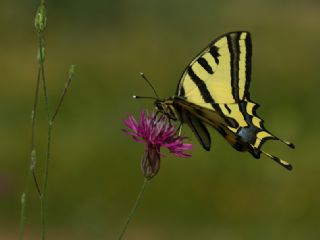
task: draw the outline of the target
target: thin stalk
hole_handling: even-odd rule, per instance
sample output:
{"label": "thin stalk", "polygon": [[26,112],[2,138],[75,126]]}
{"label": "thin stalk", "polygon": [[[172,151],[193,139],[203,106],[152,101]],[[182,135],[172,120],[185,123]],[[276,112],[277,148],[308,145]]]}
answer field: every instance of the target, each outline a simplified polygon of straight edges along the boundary
{"label": "thin stalk", "polygon": [[45,216],[46,204],[46,199],[48,180],[49,165],[51,146],[51,138],[52,128],[52,124],[49,119],[48,132],[47,147],[47,151],[46,158],[44,164],[44,171],[43,186],[42,193],[40,198],[41,204],[41,239],[44,240],[45,240],[46,236],[46,220]]}
{"label": "thin stalk", "polygon": [[[25,187],[21,197],[20,235],[20,240],[23,240],[25,220],[26,199],[30,180],[32,174],[40,200],[41,206],[41,239],[46,240],[46,218],[45,214],[46,206],[46,199],[48,184],[49,163],[51,152],[51,143],[53,123],[60,109],[69,87],[74,76],[74,65],[71,66],[69,72],[69,76],[62,94],[52,117],[50,117],[48,94],[45,74],[44,61],[45,57],[44,48],[44,30],[45,30],[47,21],[46,16],[45,0],[41,0],[35,16],[35,27],[37,32],[38,48],[38,70],[32,114],[31,133],[31,156],[30,167],[28,171]],[[40,82],[41,84],[42,82],[44,98],[44,103],[46,111],[48,124],[46,157],[45,158],[43,172],[43,182],[41,190],[37,179],[35,170],[36,164],[36,150],[35,137],[36,121]]]}
{"label": "thin stalk", "polygon": [[39,59],[40,71],[41,79],[43,87],[43,92],[44,96],[45,106],[47,114],[48,122],[50,118],[49,106],[47,90],[45,74],[44,63],[44,36],[42,32],[41,32],[39,33],[38,33]]}
{"label": "thin stalk", "polygon": [[118,238],[118,240],[121,240],[123,237],[129,225],[130,221],[131,221],[138,206],[141,201],[147,186],[150,180],[146,178],[145,178],[140,191],[134,204],[126,220],[125,224],[124,224],[122,229]]}
{"label": "thin stalk", "polygon": [[21,240],[23,240],[24,233],[24,229],[26,217],[26,212],[25,214],[26,206],[26,191],[24,191],[21,196],[21,200],[20,198],[21,204],[20,217],[20,221],[19,238]]}
{"label": "thin stalk", "polygon": [[[39,60],[38,61],[38,69],[34,98],[33,107],[31,115],[31,148],[30,165],[28,169],[27,177],[26,178],[24,190],[21,196],[21,206],[20,219],[20,223],[19,240],[23,240],[26,215],[26,204],[27,198],[28,188],[30,181],[30,175],[32,174],[39,197],[41,196],[41,192],[40,190],[39,183],[38,183],[35,171],[36,159],[36,153],[35,138],[37,110],[38,104],[39,92],[39,88],[41,76],[41,72]],[[42,50],[38,49],[39,53]]]}
{"label": "thin stalk", "polygon": [[38,32],[38,41],[39,61],[39,65],[41,80],[43,88],[44,100],[48,123],[47,144],[47,148],[46,157],[44,163],[43,185],[40,197],[41,207],[41,240],[45,240],[46,236],[45,234],[46,232],[46,224],[45,217],[46,201],[45,203],[46,198],[48,179],[48,169],[50,157],[51,139],[51,135],[52,125],[50,119],[49,105],[45,74],[44,65],[44,37],[42,32]]}
{"label": "thin stalk", "polygon": [[36,155],[35,136],[36,122],[37,110],[38,102],[39,88],[41,75],[41,71],[39,65],[38,67],[38,71],[36,85],[35,95],[33,108],[32,113],[32,121],[31,140],[31,154],[30,169],[32,173],[35,185],[39,196],[41,196],[41,192],[38,181],[36,175],[35,169],[36,163]]}
{"label": "thin stalk", "polygon": [[20,219],[20,223],[19,240],[23,240],[24,229],[26,216],[26,204],[29,182],[30,184],[30,175],[32,174],[33,176],[37,191],[40,197],[40,194],[41,196],[40,190],[34,169],[35,169],[36,159],[35,137],[36,115],[37,111],[38,97],[40,78],[40,71],[38,71],[38,75],[36,83],[36,88],[33,107],[31,118],[32,123],[31,124],[31,148],[30,161],[30,165],[28,169],[24,190],[21,196],[21,206]]}
{"label": "thin stalk", "polygon": [[58,104],[54,113],[52,117],[50,117],[48,94],[45,74],[44,61],[44,37],[43,32],[38,32],[39,56],[39,60],[40,72],[43,89],[44,99],[47,116],[48,123],[47,140],[47,144],[46,157],[44,162],[44,166],[43,183],[42,192],[40,197],[41,207],[41,239],[44,240],[46,239],[46,218],[45,214],[46,208],[46,199],[48,184],[49,168],[49,164],[51,156],[51,149],[52,129],[54,121],[60,109],[68,89],[70,85],[74,75],[74,66],[72,65],[69,72],[69,77],[65,85],[62,95],[59,100]]}
{"label": "thin stalk", "polygon": [[[47,108],[48,118],[48,124],[47,143],[47,147],[46,158],[44,164],[44,173],[43,184],[42,193],[40,198],[41,204],[41,240],[45,240],[46,226],[45,212],[46,208],[46,197],[48,185],[49,165],[49,161],[51,157],[51,148],[52,130],[55,119],[61,107],[66,95],[69,88],[74,77],[74,65],[71,65],[71,66],[69,70],[69,76],[65,84],[65,86],[56,108],[52,117],[50,119],[49,108]],[[46,88],[44,86],[44,95],[47,96]],[[43,80],[45,86],[45,79],[43,75]]]}
{"label": "thin stalk", "polygon": [[56,108],[52,117],[51,118],[51,122],[54,123],[56,117],[61,107],[66,95],[69,88],[74,77],[75,71],[75,66],[73,65],[71,65],[69,69],[69,73],[67,81],[66,81],[64,89],[61,96],[59,100]]}

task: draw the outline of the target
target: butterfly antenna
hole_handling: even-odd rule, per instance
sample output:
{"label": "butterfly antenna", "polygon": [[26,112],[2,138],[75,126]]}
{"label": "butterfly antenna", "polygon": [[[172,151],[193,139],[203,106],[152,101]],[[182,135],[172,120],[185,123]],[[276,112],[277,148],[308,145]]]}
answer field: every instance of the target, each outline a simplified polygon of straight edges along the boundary
{"label": "butterfly antenna", "polygon": [[135,99],[150,99],[157,100],[157,98],[153,97],[137,96],[135,95],[131,96]]}
{"label": "butterfly antenna", "polygon": [[151,83],[145,75],[145,74],[141,72],[140,74],[141,76],[147,83],[152,89],[155,94],[155,95],[158,99],[159,97],[155,89]]}
{"label": "butterfly antenna", "polygon": [[292,170],[292,168],[293,168],[291,164],[275,156],[263,151],[264,150],[260,150],[261,152],[276,162],[287,169],[288,170]]}

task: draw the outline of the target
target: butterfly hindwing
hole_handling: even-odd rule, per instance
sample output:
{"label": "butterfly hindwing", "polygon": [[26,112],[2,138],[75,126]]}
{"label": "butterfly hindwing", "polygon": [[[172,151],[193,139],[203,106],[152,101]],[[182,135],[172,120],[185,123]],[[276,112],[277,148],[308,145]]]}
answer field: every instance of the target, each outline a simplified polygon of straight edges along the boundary
{"label": "butterfly hindwing", "polygon": [[[234,120],[230,118],[221,114],[216,111],[213,111],[203,107],[191,103],[179,97],[175,97],[173,101],[173,105],[174,107],[180,115],[179,119],[184,123],[186,123],[192,130],[200,141],[201,145],[207,150],[209,150],[206,144],[202,144],[209,141],[202,141],[209,138],[210,140],[210,136],[204,124],[207,124],[213,127],[223,136],[229,141],[235,143],[236,141],[236,136],[228,127],[226,120],[230,122]],[[205,136],[208,135],[208,137]]]}
{"label": "butterfly hindwing", "polygon": [[211,146],[211,138],[209,133],[206,127],[202,122],[202,121],[189,112],[183,110],[182,115],[183,122],[187,124],[193,132],[202,146],[205,150],[209,151]]}

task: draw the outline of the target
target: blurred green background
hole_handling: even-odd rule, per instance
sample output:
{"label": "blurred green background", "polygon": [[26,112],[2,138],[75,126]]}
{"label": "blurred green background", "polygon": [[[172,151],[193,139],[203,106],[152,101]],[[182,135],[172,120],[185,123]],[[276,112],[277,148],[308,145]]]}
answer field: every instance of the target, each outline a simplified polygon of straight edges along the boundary
{"label": "blurred green background", "polygon": [[[249,30],[253,39],[253,72],[251,88],[252,99],[263,105],[257,112],[266,120],[266,127],[278,136],[296,143],[296,150],[292,150],[277,142],[266,143],[265,149],[291,162],[295,169],[290,173],[264,156],[258,161],[246,153],[240,153],[232,149],[221,136],[211,129],[213,144],[211,153],[203,151],[187,128],[183,129],[194,144],[193,158],[179,159],[169,155],[162,159],[160,172],[152,181],[126,235],[126,239],[223,239],[230,240],[253,239],[320,239],[320,168],[318,139],[319,133],[319,79],[320,1],[214,1],[210,0],[188,1],[149,0],[141,1],[110,0],[106,1],[55,0],[47,2],[48,22],[46,33],[46,69],[51,109],[55,106],[65,82],[69,65],[76,64],[76,76],[53,129],[52,158],[50,164],[47,217],[49,239],[115,239],[135,199],[143,180],[140,170],[140,162],[144,149],[142,145],[134,142],[121,131],[123,119],[130,113],[137,114],[141,109],[153,109],[151,100],[134,101],[131,96],[135,94],[148,96],[153,93],[138,74],[144,71],[162,97],[173,95],[182,71],[195,55],[214,38],[228,31]],[[1,73],[0,106],[0,239],[18,239],[20,196],[24,188],[30,153],[31,123],[30,117],[32,108],[37,67],[36,56],[36,38],[33,22],[37,1],[0,1],[0,69]],[[35,188],[32,183],[28,190],[26,239],[39,239],[40,205]],[[44,103],[39,105],[39,116],[37,132],[38,156],[38,170],[45,155],[46,131]]]}

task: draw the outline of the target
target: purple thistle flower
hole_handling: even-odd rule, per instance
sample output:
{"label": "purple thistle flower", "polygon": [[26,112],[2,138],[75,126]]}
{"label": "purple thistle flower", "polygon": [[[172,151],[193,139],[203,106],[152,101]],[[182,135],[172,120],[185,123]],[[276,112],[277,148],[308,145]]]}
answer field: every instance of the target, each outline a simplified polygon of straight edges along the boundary
{"label": "purple thistle flower", "polygon": [[141,167],[145,177],[150,179],[156,175],[159,170],[160,166],[160,148],[163,147],[167,148],[169,151],[178,157],[184,158],[192,156],[184,151],[192,149],[192,144],[183,143],[183,140],[187,138],[178,135],[174,126],[170,124],[165,116],[157,116],[153,113],[149,114],[142,111],[140,115],[140,120],[138,123],[135,118],[131,115],[123,122],[130,130],[123,129],[124,132],[131,136],[135,141],[140,142],[145,144],[146,148],[144,156],[142,160]]}

